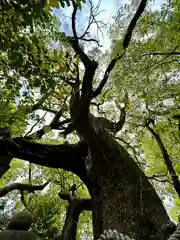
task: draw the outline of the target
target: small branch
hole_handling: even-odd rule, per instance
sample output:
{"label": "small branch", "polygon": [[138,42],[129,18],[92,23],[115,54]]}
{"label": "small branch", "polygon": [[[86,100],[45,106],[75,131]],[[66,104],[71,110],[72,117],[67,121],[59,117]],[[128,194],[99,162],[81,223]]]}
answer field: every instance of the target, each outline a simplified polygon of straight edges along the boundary
{"label": "small branch", "polygon": [[89,0],[90,10],[90,14],[87,26],[84,32],[80,37],[80,39],[86,38],[85,37],[86,35],[90,36],[90,34],[89,30],[92,24],[96,24],[98,30],[99,29],[101,31],[98,23],[100,22],[101,23],[104,25],[105,24],[100,21],[97,21],[96,18],[99,14],[103,12],[104,10],[99,11],[100,3],[102,1],[99,1],[97,5],[94,7],[92,2],[93,1]]}
{"label": "small branch", "polygon": [[148,176],[148,178],[158,178],[167,177],[167,173],[169,173],[167,172],[164,174],[159,175],[153,174],[152,176]]}
{"label": "small branch", "polygon": [[72,0],[73,7],[72,20],[72,30],[74,37],[74,39],[70,38],[69,39],[70,42],[74,50],[80,57],[80,58],[86,68],[89,65],[87,64],[91,64],[91,60],[89,58],[81,48],[79,45],[78,40],[78,38],[76,30],[76,20],[77,6],[75,2],[75,0]]}
{"label": "small branch", "polygon": [[150,132],[156,140],[159,147],[163,156],[164,160],[164,161],[171,176],[174,188],[179,196],[180,198],[180,184],[179,179],[174,169],[172,162],[168,153],[160,137],[149,125],[151,123],[147,122],[146,125],[146,127]]}
{"label": "small branch", "polygon": [[61,198],[68,201],[69,205],[67,208],[65,223],[63,229],[62,234],[57,236],[55,236],[54,240],[62,240],[60,239],[69,240],[74,240],[76,239],[76,235],[78,220],[80,215],[83,210],[90,211],[92,211],[92,203],[91,199],[79,199],[74,196],[72,196],[68,193],[59,192],[61,193],[58,194],[60,198]]}
{"label": "small branch", "polygon": [[24,193],[23,189],[21,192],[20,190],[21,194],[21,201],[25,208],[28,209],[28,206],[25,200]]}
{"label": "small branch", "polygon": [[142,54],[142,56],[159,56],[170,55],[168,56],[175,55],[180,55],[180,52],[179,52],[173,51],[175,52],[161,52],[163,53],[159,52],[150,52]]}
{"label": "small branch", "polygon": [[113,132],[114,133],[116,133],[122,129],[124,125],[125,121],[126,113],[125,108],[122,108],[120,116],[120,120],[116,123],[109,120],[105,118],[101,117],[97,117],[97,118],[99,121],[103,126],[105,128]]}
{"label": "small branch", "polygon": [[[31,129],[24,137],[27,139],[33,139],[33,138],[37,139],[41,139],[42,137],[42,136],[46,134],[45,129],[45,127],[49,127],[50,130],[54,129],[61,130],[60,127],[61,127],[65,124],[71,122],[71,120],[69,119],[64,120],[60,122],[59,120],[63,113],[63,108],[65,103],[67,99],[68,98],[65,98],[64,103],[62,107],[56,114],[51,122],[48,126],[45,126],[39,130],[37,130],[34,134],[33,132],[30,136],[28,133],[32,131]],[[34,127],[35,126],[31,127],[34,128]],[[36,124],[37,126],[37,123]]]}
{"label": "small branch", "polygon": [[27,184],[17,183],[13,183],[6,186],[0,189],[0,197],[2,197],[9,193],[10,192],[14,190],[25,191],[29,191],[27,192],[31,193],[38,190],[42,190],[48,185],[50,181],[47,182],[42,185],[37,185],[35,186]]}
{"label": "small branch", "polygon": [[93,92],[91,97],[94,98],[98,96],[101,92],[107,81],[110,73],[115,66],[117,61],[121,59],[124,56],[125,52],[124,50],[123,53],[120,55],[119,55],[112,60],[106,70],[103,78],[99,85],[94,92]]}
{"label": "small branch", "polygon": [[105,111],[102,111],[100,108],[100,107],[103,103],[104,102],[100,103],[102,102],[99,103],[91,102],[91,106],[92,105],[96,107],[99,114],[105,114]]}
{"label": "small branch", "polygon": [[126,91],[125,93],[125,96],[124,101],[125,105],[124,106],[121,110],[119,121],[115,124],[115,133],[116,133],[122,129],[125,123],[126,117],[126,108],[129,101],[128,99],[128,95]]}
{"label": "small branch", "polygon": [[65,139],[66,136],[74,131],[74,127],[72,123],[70,123],[62,133],[62,134],[64,137]]}

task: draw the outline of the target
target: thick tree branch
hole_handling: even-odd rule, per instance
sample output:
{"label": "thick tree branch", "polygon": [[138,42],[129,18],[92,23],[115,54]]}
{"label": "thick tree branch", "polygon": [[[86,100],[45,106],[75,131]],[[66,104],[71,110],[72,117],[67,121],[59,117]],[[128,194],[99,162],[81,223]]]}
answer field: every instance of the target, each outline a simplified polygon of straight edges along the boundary
{"label": "thick tree branch", "polygon": [[86,42],[93,42],[97,43],[98,46],[101,47],[103,46],[99,44],[99,41],[93,38],[85,39],[87,38],[80,38],[80,37],[77,39],[82,40]]}
{"label": "thick tree branch", "polygon": [[113,59],[112,60],[108,66],[106,70],[103,78],[99,85],[94,92],[93,91],[92,98],[93,98],[97,97],[101,92],[108,79],[110,72],[112,71],[116,64],[118,60],[119,60],[124,56],[125,52],[125,51],[129,45],[132,35],[134,29],[137,23],[137,22],[141,16],[144,11],[144,10],[146,6],[147,0],[141,0],[140,4],[137,10],[128,27],[123,41],[123,52],[122,54],[117,56]]}
{"label": "thick tree branch", "polygon": [[[35,164],[52,168],[60,168],[71,172],[74,173],[80,177],[84,183],[88,185],[88,178],[86,172],[85,159],[88,154],[88,150],[87,146],[84,142],[80,142],[77,144],[66,144],[52,145],[36,143],[31,141],[26,140],[20,137],[18,137],[13,139],[14,142],[19,145],[19,151],[12,156]],[[8,153],[4,153],[1,149],[0,153],[0,157],[5,155]]]}
{"label": "thick tree branch", "polygon": [[25,138],[30,140],[33,139],[40,139],[47,133],[46,131],[46,127],[49,128],[49,131],[54,130],[52,129],[57,130],[62,130],[66,131],[66,127],[63,126],[63,125],[71,122],[71,120],[70,119],[66,119],[66,120],[54,122],[52,121],[48,126],[44,126],[44,127],[38,130],[34,133],[30,134],[32,135],[25,136]]}
{"label": "thick tree branch", "polygon": [[159,179],[159,177],[163,177],[164,176],[159,176],[153,175],[149,177],[148,178],[148,179],[157,181],[158,182],[163,182],[161,183],[165,182],[164,183],[168,182],[169,184],[173,185],[172,182],[171,182],[167,179]]}
{"label": "thick tree branch", "polygon": [[11,161],[14,157],[28,161],[32,163],[53,168],[61,168],[65,170],[70,171],[76,174],[88,185],[88,179],[86,173],[85,159],[88,154],[88,150],[87,146],[84,142],[80,142],[77,144],[73,144],[51,145],[41,144],[26,140],[21,137],[16,137],[18,138],[0,140],[1,151],[0,152],[0,167],[1,173],[0,177],[9,169],[9,165]]}
{"label": "thick tree branch", "polygon": [[9,193],[10,192],[14,190],[25,191],[29,191],[27,192],[31,193],[38,190],[42,190],[50,183],[48,182],[47,182],[42,185],[38,185],[34,186],[29,184],[16,183],[12,183],[0,189],[0,197],[2,197]]}
{"label": "thick tree branch", "polygon": [[116,133],[122,129],[124,125],[125,121],[126,113],[125,108],[122,108],[119,121],[116,123],[109,120],[105,118],[101,117],[97,118],[99,121],[103,126],[105,128],[109,130],[114,133]]}
{"label": "thick tree branch", "polygon": [[68,98],[65,98],[64,103],[60,110],[57,112],[56,113],[50,124],[47,126],[44,126],[44,127],[38,130],[34,133],[33,133],[30,135],[27,134],[24,136],[28,139],[41,139],[43,135],[45,135],[47,133],[46,130],[47,127],[49,128],[49,130],[55,129],[60,130],[64,129],[63,126],[64,124],[69,123],[72,121],[69,119],[64,120],[60,122],[59,120],[63,113],[63,108],[65,103],[67,99]]}
{"label": "thick tree branch", "polygon": [[176,227],[176,230],[172,233],[174,234],[170,235],[171,236],[167,239],[169,240],[176,240],[180,239],[180,223],[178,223]]}
{"label": "thick tree branch", "polygon": [[60,192],[58,196],[64,200],[67,200],[69,203],[69,205],[67,209],[66,217],[64,227],[61,235],[55,237],[54,240],[76,240],[76,235],[78,220],[80,215],[83,210],[90,211],[92,211],[92,203],[91,199],[79,199],[74,196],[72,196],[69,194]]}
{"label": "thick tree branch", "polygon": [[174,188],[176,191],[179,197],[180,197],[180,184],[179,179],[174,169],[172,162],[168,153],[160,137],[149,125],[150,122],[147,122],[146,127],[149,130],[156,140],[163,156],[164,160],[164,161],[171,176]]}
{"label": "thick tree branch", "polygon": [[92,60],[91,65],[87,66],[83,79],[82,90],[82,97],[88,99],[88,101],[90,101],[92,92],[92,84],[96,69],[97,69],[98,65],[99,64],[95,61],[93,61]]}
{"label": "thick tree branch", "polygon": [[0,176],[1,176],[8,171],[10,167],[10,163],[14,155],[18,153],[19,152],[19,148],[18,144],[15,143],[11,138],[11,130],[8,128],[0,128],[0,147],[1,151],[0,158]]}

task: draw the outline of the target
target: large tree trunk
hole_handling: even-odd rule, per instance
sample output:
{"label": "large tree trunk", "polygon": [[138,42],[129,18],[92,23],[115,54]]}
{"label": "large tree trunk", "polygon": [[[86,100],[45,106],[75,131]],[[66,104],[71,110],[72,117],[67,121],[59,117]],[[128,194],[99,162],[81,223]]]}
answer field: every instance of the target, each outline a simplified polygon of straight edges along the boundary
{"label": "large tree trunk", "polygon": [[155,190],[148,180],[148,179],[142,171],[126,151],[101,125],[96,123],[98,120],[93,117],[87,124],[76,125],[77,130],[86,141],[89,148],[89,156],[87,157],[88,167],[88,174],[90,181],[90,185],[89,190],[94,204],[93,221],[94,233],[97,238],[103,231],[105,229],[113,228],[120,232],[134,237],[137,239],[148,239],[156,234],[156,239],[164,239],[168,238],[162,233],[162,225],[170,222],[169,218],[162,203]]}

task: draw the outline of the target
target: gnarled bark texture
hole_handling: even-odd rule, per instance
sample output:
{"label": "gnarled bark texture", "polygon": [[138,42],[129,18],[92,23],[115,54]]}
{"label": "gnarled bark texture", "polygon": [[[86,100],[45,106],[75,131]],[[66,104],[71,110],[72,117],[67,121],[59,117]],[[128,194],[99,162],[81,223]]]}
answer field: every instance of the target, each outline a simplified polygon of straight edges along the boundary
{"label": "gnarled bark texture", "polygon": [[79,133],[85,140],[89,148],[89,154],[86,161],[90,162],[90,168],[88,165],[88,172],[87,172],[90,184],[89,189],[94,204],[93,219],[94,234],[97,238],[102,233],[104,229],[114,228],[119,232],[129,235],[137,239],[148,239],[156,235],[157,239],[166,239],[167,237],[161,230],[162,225],[170,222],[169,218],[159,197],[145,175],[123,147],[105,130],[95,118],[91,115],[90,119],[87,122],[79,125],[77,120],[76,122],[76,128]]}

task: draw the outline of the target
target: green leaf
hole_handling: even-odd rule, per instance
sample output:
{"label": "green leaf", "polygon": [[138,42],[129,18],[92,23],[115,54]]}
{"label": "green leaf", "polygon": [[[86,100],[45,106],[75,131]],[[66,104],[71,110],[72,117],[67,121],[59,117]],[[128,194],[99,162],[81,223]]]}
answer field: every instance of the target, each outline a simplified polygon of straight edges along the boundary
{"label": "green leaf", "polygon": [[44,132],[47,133],[51,131],[51,129],[52,131],[51,126],[44,126]]}
{"label": "green leaf", "polygon": [[[48,0],[47,2],[49,6],[56,8],[59,8],[59,0]],[[60,2],[61,2],[61,1],[60,0]]]}

